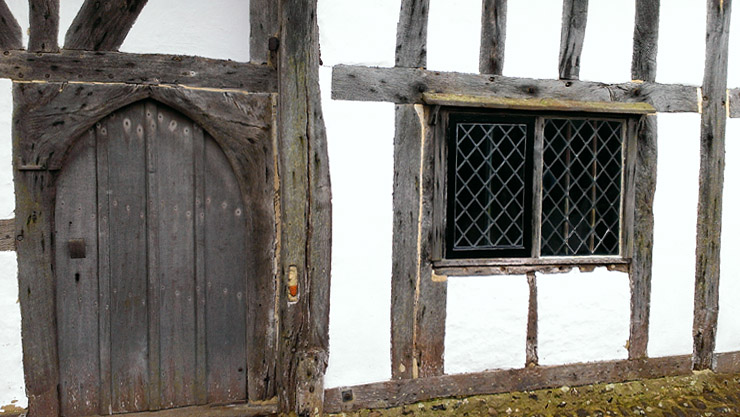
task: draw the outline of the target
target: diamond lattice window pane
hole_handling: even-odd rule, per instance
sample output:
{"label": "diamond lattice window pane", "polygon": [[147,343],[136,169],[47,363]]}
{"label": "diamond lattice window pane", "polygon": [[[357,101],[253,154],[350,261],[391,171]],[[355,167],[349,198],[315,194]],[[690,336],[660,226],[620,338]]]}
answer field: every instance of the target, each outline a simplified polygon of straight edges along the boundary
{"label": "diamond lattice window pane", "polygon": [[453,125],[454,133],[454,153],[453,157],[454,181],[454,191],[452,213],[454,217],[452,234],[454,250],[503,249],[523,249],[525,245],[525,209],[528,205],[525,191],[527,158],[527,124],[507,123],[475,123],[461,122]]}
{"label": "diamond lattice window pane", "polygon": [[622,135],[623,123],[619,121],[554,119],[546,119],[544,131],[542,194],[541,252],[543,256],[600,255],[619,255],[620,210],[622,166]]}

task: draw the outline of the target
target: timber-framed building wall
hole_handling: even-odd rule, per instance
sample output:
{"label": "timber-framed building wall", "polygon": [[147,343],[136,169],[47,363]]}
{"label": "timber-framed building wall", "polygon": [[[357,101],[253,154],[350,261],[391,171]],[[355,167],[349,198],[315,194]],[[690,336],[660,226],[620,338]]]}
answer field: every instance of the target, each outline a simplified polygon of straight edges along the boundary
{"label": "timber-framed building wall", "polygon": [[[732,0],[707,0],[706,68],[702,87],[655,83],[660,0],[636,0],[632,81],[612,85],[578,80],[588,10],[588,0],[564,0],[558,80],[536,80],[503,76],[507,0],[483,0],[479,75],[426,71],[426,35],[429,0],[402,0],[396,42],[396,66],[393,69],[338,65],[333,72],[332,98],[395,102],[391,382],[323,390],[322,380],[328,356],[328,309],[331,254],[331,185],[318,85],[318,32],[315,0],[250,0],[252,63],[160,54],[133,54],[116,52],[147,0],[111,0],[111,8],[85,0],[60,49],[56,31],[59,24],[59,0],[31,0],[28,51],[22,51],[21,30],[4,2],[0,1],[0,76],[13,80],[17,110],[14,121],[14,173],[17,193],[16,218],[14,223],[0,220],[0,250],[17,250],[29,416],[59,416],[57,339],[50,241],[52,237],[53,179],[69,147],[49,139],[62,128],[73,138],[107,114],[138,99],[152,98],[177,108],[222,140],[244,134],[243,117],[223,102],[247,104],[250,95],[265,97],[275,106],[270,145],[274,164],[262,167],[270,172],[276,205],[258,208],[267,216],[259,226],[275,233],[275,242],[265,241],[275,258],[263,296],[275,295],[277,316],[264,318],[264,323],[278,324],[278,335],[266,341],[275,361],[261,371],[275,377],[249,393],[249,400],[274,400],[233,409],[234,415],[279,411],[309,415],[368,407],[386,407],[439,397],[524,390],[688,373],[693,369],[740,370],[740,352],[715,354],[726,116],[740,117],[740,89],[726,89],[729,22]],[[579,265],[492,265],[486,272],[527,274],[530,295],[526,346],[527,368],[464,375],[443,375],[446,290],[445,276],[435,271],[433,196],[439,187],[432,158],[437,150],[427,136],[429,119],[435,116],[430,96],[483,97],[492,100],[555,100],[574,107],[577,103],[649,103],[657,112],[701,112],[701,179],[698,213],[693,355],[647,358],[658,132],[655,113],[640,116],[635,154],[632,254],[628,267],[631,291],[629,358],[621,361],[544,367],[537,365],[537,272],[559,272]],[[95,111],[67,108],[63,94],[92,93],[85,107]],[[65,86],[60,103],[44,104],[27,112],[38,119],[24,120],[27,111],[39,101],[58,99],[57,91]]]}

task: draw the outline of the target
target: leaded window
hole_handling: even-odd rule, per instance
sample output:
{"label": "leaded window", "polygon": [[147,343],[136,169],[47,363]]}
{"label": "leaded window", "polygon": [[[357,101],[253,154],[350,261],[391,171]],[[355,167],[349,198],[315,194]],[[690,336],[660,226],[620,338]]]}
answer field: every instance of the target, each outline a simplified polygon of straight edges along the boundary
{"label": "leaded window", "polygon": [[449,114],[447,126],[447,205],[446,258],[459,258],[621,256],[624,147],[626,119],[618,117],[541,115],[516,114],[512,115],[461,112]]}

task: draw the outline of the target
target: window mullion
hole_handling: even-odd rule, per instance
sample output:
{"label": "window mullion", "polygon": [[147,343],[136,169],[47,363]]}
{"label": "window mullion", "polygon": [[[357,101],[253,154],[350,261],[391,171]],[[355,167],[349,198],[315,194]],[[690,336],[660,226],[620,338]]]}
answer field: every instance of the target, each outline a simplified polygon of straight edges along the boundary
{"label": "window mullion", "polygon": [[533,156],[533,172],[532,185],[533,189],[532,196],[532,226],[531,230],[532,236],[532,258],[539,258],[541,250],[541,231],[542,209],[542,183],[543,161],[544,131],[544,118],[538,115],[535,119]]}

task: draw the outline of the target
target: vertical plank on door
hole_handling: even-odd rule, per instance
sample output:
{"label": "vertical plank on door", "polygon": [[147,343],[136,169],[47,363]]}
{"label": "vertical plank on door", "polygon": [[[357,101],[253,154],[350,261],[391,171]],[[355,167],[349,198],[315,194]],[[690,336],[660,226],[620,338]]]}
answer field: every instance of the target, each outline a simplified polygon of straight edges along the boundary
{"label": "vertical plank on door", "polygon": [[110,287],[111,275],[109,260],[110,228],[109,213],[110,188],[108,178],[108,141],[107,128],[103,129],[103,123],[97,123],[95,128],[96,146],[97,203],[98,225],[97,229],[98,237],[98,285],[99,289],[98,300],[99,327],[98,334],[100,357],[100,394],[99,414],[112,414],[111,346],[111,330],[110,309],[111,301]]}
{"label": "vertical plank on door", "polygon": [[207,387],[206,380],[207,366],[206,357],[207,353],[206,344],[206,315],[205,310],[206,306],[205,243],[205,150],[203,129],[193,123],[193,159],[194,181],[194,193],[195,199],[193,207],[195,230],[195,246],[196,324],[196,373],[195,377],[197,390],[197,403],[202,404],[207,403]]}
{"label": "vertical plank on door", "polygon": [[[98,292],[97,237],[96,175],[95,132],[91,130],[82,136],[71,153],[73,157],[64,169],[57,184],[57,195],[55,215],[55,234],[57,321],[60,367],[60,403],[63,416],[77,416],[97,414],[99,406],[99,361],[97,297]],[[75,241],[82,242],[85,254],[72,253],[69,246]]]}
{"label": "vertical plank on door", "polygon": [[152,100],[144,103],[144,125],[147,159],[146,163],[147,175],[147,250],[148,301],[149,373],[149,410],[159,410],[161,406],[160,383],[160,314],[159,291],[160,293],[158,250],[160,240],[157,220],[158,216],[157,181],[157,150],[156,146],[157,120],[157,106]]}
{"label": "vertical plank on door", "polygon": [[243,262],[234,262],[245,258],[245,243],[246,217],[245,208],[237,181],[224,154],[214,140],[206,134],[205,147],[205,225],[205,254],[207,285],[207,308],[206,312],[208,359],[208,384],[209,402],[220,402],[246,398],[246,293],[246,271]]}
{"label": "vertical plank on door", "polygon": [[196,339],[195,334],[195,292],[194,225],[193,218],[194,196],[193,167],[193,123],[163,106],[158,106],[156,143],[157,153],[157,197],[159,204],[157,221],[159,232],[158,252],[160,288],[160,376],[162,406],[166,408],[193,404],[195,400]]}
{"label": "vertical plank on door", "polygon": [[104,120],[101,132],[108,137],[109,224],[110,288],[111,292],[110,315],[112,406],[114,412],[144,411],[148,409],[147,261],[146,246],[146,175],[145,170],[146,158],[143,128],[140,124],[144,117],[144,104],[137,104],[115,113]]}

